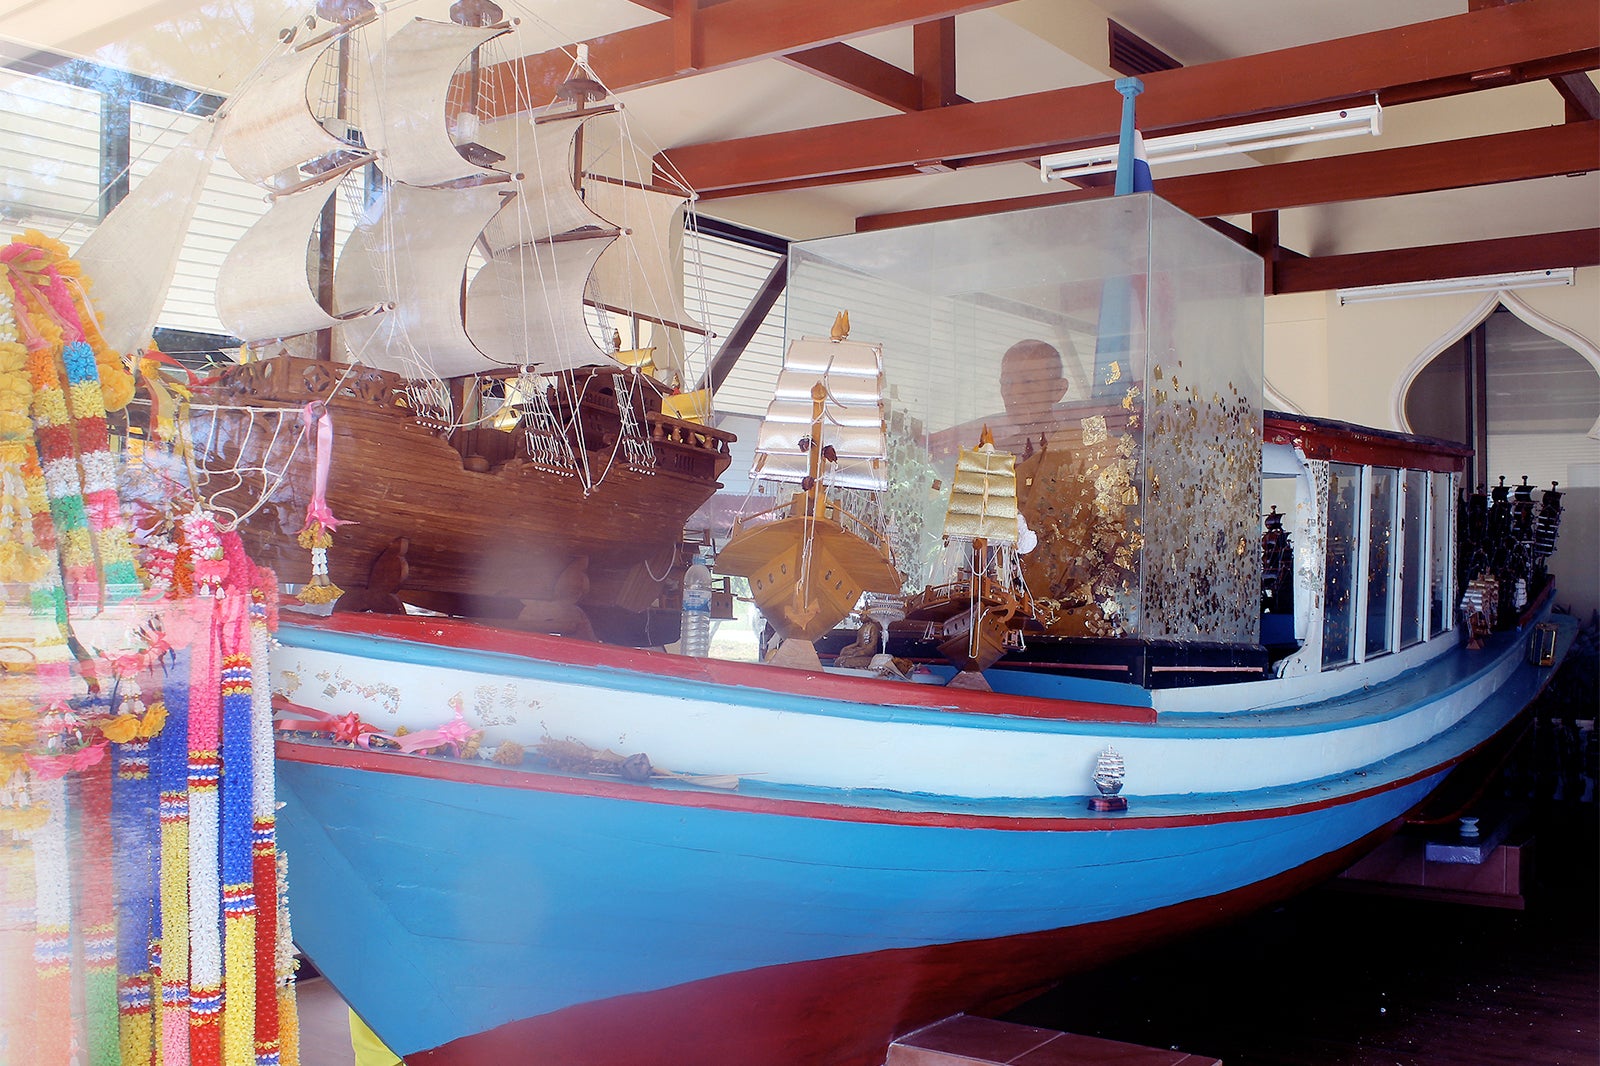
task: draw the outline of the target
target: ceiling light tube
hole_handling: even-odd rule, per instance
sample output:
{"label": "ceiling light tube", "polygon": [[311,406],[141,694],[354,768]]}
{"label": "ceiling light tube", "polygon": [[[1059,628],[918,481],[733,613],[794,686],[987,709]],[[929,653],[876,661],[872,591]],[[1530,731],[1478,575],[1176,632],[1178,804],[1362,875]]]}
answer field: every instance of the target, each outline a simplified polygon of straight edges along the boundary
{"label": "ceiling light tube", "polygon": [[[1370,105],[1150,138],[1145,139],[1146,158],[1152,166],[1360,135],[1378,135],[1382,128],[1382,107],[1375,101]],[[1068,179],[1115,170],[1118,147],[1114,144],[1054,154],[1041,158],[1041,180]]]}
{"label": "ceiling light tube", "polygon": [[1337,293],[1340,305],[1430,295],[1483,293],[1535,287],[1574,285],[1574,269],[1567,267],[1525,272],[1515,272],[1341,289]]}

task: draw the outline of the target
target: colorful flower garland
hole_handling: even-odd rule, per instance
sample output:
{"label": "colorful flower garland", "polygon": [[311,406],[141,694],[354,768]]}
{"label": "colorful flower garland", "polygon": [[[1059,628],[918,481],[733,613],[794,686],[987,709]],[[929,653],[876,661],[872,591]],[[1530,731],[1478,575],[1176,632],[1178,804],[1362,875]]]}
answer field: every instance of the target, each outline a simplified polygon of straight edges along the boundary
{"label": "colorful flower garland", "polygon": [[[276,578],[249,563],[235,537],[225,543],[210,516],[196,510],[180,522],[173,539],[155,537],[140,572],[116,487],[117,467],[105,414],[128,403],[134,388],[118,354],[107,350],[84,294],[87,284],[60,243],[32,234],[0,249],[0,585],[7,585],[0,620],[0,826],[0,1062],[266,1066],[298,1059],[283,881],[274,839],[269,688],[265,676]],[[72,648],[93,648],[82,627],[119,602],[130,605],[143,645],[73,658]],[[164,601],[161,618],[148,626],[145,574]],[[20,619],[5,610],[21,597],[32,609]]]}

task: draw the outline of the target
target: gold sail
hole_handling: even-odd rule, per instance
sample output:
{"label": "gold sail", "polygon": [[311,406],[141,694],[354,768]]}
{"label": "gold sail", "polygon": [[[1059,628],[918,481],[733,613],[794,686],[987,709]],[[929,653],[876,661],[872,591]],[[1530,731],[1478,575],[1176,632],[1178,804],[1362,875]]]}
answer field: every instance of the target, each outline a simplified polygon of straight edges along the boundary
{"label": "gold sail", "polygon": [[991,443],[979,447],[961,449],[956,466],[946,518],[945,536],[985,540],[992,545],[1010,545],[1016,543],[1018,535],[1018,504],[1015,465],[1015,457],[1009,453],[995,450]]}

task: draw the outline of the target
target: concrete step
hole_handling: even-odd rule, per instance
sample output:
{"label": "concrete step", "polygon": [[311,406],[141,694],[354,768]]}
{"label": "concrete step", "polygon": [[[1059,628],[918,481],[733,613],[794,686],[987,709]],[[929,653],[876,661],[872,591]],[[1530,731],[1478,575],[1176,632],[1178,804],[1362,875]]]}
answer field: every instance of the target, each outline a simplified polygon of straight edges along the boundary
{"label": "concrete step", "polygon": [[1066,1033],[967,1015],[956,1015],[897,1040],[891,1045],[885,1066],[1222,1066],[1221,1060],[1203,1055],[1145,1047],[1100,1038]]}

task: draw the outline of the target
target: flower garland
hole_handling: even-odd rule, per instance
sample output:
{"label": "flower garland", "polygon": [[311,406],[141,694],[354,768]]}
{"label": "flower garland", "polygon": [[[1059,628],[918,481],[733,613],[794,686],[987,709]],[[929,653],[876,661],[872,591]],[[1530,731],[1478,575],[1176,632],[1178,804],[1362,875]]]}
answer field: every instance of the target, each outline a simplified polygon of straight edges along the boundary
{"label": "flower garland", "polygon": [[[255,974],[256,984],[256,1066],[276,1066],[280,1061],[280,1029],[276,956],[278,949],[278,886],[276,861],[273,712],[269,685],[257,684],[252,687],[251,728],[252,782],[252,875],[257,911]],[[258,669],[268,662],[272,630],[277,627],[276,578],[271,570],[260,569],[250,608],[250,653],[253,668]]]}
{"label": "flower garland", "polygon": [[89,1066],[120,1066],[120,1051],[116,956],[116,927],[111,809],[112,781],[110,760],[102,760],[86,772],[74,776],[69,783],[79,838],[79,860],[83,875],[79,880],[77,927],[82,931],[83,985]]}
{"label": "flower garland", "polygon": [[334,516],[326,500],[326,487],[331,460],[333,433],[332,415],[321,403],[312,403],[303,408],[302,419],[307,433],[315,433],[313,494],[307,505],[305,522],[297,537],[300,546],[311,551],[312,559],[312,573],[310,581],[297,594],[302,602],[316,605],[332,603],[344,593],[330,578],[327,551],[333,541],[333,533],[343,522]]}
{"label": "flower garland", "polygon": [[159,1036],[161,1066],[186,1066],[189,1062],[189,910],[188,903],[189,863],[188,726],[190,649],[176,650],[165,673],[164,698],[168,724],[158,740],[153,762],[159,794],[160,843],[159,904],[152,956],[153,1001],[156,1017],[152,1028]]}
{"label": "flower garland", "polygon": [[[136,735],[113,744],[112,818],[118,827],[113,843],[116,856],[118,995],[120,1057],[122,1066],[153,1066],[151,942],[154,937],[156,878],[155,854],[159,838],[159,823],[151,820],[148,812],[158,809],[158,798],[151,770],[152,739]],[[146,715],[165,717],[165,701],[157,698]]]}
{"label": "flower garland", "polygon": [[229,570],[220,629],[222,718],[221,727],[221,862],[224,969],[229,986],[222,1006],[222,1061],[225,1066],[254,1066],[256,1035],[256,960],[257,906],[254,891],[253,845],[254,831],[254,762],[251,754],[253,699],[250,605],[257,574],[237,533],[226,533],[221,542]]}
{"label": "flower garland", "polygon": [[278,937],[275,971],[278,991],[279,1052],[279,1066],[301,1066],[296,990],[294,980],[298,962],[294,954],[292,929],[288,904],[288,860],[284,853],[278,852],[276,875],[278,890],[276,902]]}
{"label": "flower garland", "polygon": [[[140,571],[116,487],[117,467],[105,415],[132,397],[134,381],[100,335],[79,270],[61,244],[31,233],[0,248],[0,584],[28,588],[22,663],[0,648],[0,889],[0,1060],[95,1066],[262,1066],[299,1060],[283,877],[275,844],[270,689],[265,677],[270,630],[275,622],[275,577],[251,565],[235,535],[224,538],[209,515],[197,510],[179,520],[172,539],[153,535]],[[106,605],[142,595],[147,577],[168,606],[159,622],[141,629],[147,648],[76,662],[72,650],[92,645],[76,619],[101,616]]]}
{"label": "flower garland", "polygon": [[[63,246],[33,232],[0,251],[0,260],[11,266],[11,284],[20,317],[25,314],[43,345],[29,344],[29,370],[35,392],[34,417],[54,518],[64,542],[63,560],[69,581],[104,580],[106,597],[115,603],[139,591],[128,532],[115,489],[115,462],[110,452],[106,421],[106,396],[101,384],[101,362],[118,382],[118,397],[124,405],[132,393],[131,379],[101,343],[98,355],[88,339],[77,299],[61,270],[69,263]],[[74,595],[90,601],[89,587],[73,589]],[[66,390],[61,387],[60,373],[65,374]]]}

